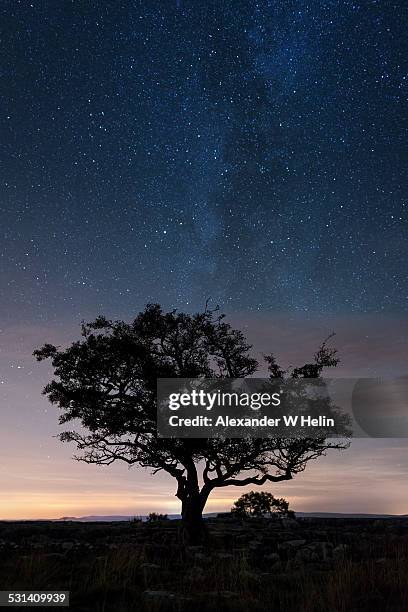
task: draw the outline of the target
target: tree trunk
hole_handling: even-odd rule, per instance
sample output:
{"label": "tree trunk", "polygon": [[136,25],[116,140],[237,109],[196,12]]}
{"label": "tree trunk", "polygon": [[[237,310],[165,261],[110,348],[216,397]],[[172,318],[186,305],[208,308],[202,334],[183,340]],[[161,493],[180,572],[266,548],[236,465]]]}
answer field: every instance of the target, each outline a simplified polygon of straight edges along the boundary
{"label": "tree trunk", "polygon": [[205,544],[207,537],[206,527],[202,515],[204,506],[202,498],[199,492],[197,491],[189,494],[182,501],[182,537],[183,543],[190,545],[198,545]]}

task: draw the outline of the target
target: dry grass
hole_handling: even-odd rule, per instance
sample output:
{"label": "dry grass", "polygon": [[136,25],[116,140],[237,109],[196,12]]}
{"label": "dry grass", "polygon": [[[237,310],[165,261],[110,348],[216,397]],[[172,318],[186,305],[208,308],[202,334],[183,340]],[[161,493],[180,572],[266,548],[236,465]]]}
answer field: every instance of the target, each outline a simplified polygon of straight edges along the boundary
{"label": "dry grass", "polygon": [[[71,591],[71,609],[81,612],[91,610],[96,612],[155,611],[203,612],[215,610],[230,612],[281,610],[303,612],[402,611],[408,610],[408,547],[405,538],[388,541],[382,537],[369,547],[363,548],[357,543],[348,550],[344,558],[336,562],[333,568],[326,571],[305,568],[294,571],[273,572],[267,567],[254,565],[244,550],[226,553],[215,551],[195,560],[185,555],[185,551],[177,546],[152,548],[145,545],[123,544],[111,550],[100,551],[79,546],[63,554],[40,551],[23,554],[17,549],[0,556],[0,589],[48,590],[61,589]],[[146,599],[144,591],[167,591],[177,595]]]}

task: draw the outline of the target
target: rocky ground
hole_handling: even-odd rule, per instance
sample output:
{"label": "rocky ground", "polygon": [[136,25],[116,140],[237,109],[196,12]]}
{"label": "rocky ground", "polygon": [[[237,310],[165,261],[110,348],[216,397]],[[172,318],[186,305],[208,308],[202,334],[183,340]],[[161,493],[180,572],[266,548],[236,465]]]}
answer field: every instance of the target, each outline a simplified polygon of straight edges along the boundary
{"label": "rocky ground", "polygon": [[71,590],[71,609],[82,611],[172,610],[182,612],[216,610],[235,611],[294,610],[299,611],[408,610],[408,519],[283,519],[279,520],[255,519],[239,521],[224,516],[208,520],[209,547],[179,545],[179,521],[165,521],[153,523],[0,522],[0,589],[49,590],[58,589]]}

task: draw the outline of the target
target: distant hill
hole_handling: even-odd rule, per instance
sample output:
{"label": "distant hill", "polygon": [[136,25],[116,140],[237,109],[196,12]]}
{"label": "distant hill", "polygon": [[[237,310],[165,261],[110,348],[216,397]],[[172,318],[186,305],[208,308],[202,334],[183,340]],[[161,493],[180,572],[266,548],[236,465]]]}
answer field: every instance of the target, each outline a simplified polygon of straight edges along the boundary
{"label": "distant hill", "polygon": [[[80,517],[70,516],[63,517],[56,519],[20,519],[16,520],[10,519],[2,519],[0,516],[0,522],[27,522],[29,523],[42,522],[121,522],[130,521],[136,517],[146,522],[148,515],[89,515]],[[337,518],[342,519],[404,519],[408,518],[408,514],[401,515],[381,514],[357,513],[341,513],[319,512],[296,512],[296,518],[302,518],[333,519]],[[222,512],[218,513],[210,513],[204,514],[204,518],[213,518],[219,515],[228,515],[228,512]],[[181,514],[168,514],[169,520],[176,520],[181,518]]]}
{"label": "distant hill", "polygon": [[[123,515],[88,515],[90,516],[76,517],[73,516],[63,517],[59,519],[54,519],[57,521],[65,521],[88,522],[99,522],[97,521],[103,522],[124,521],[128,521],[132,520],[135,516]],[[146,519],[146,516],[141,516],[138,518]]]}
{"label": "distant hill", "polygon": [[[375,514],[361,513],[341,513],[319,512],[296,512],[296,516],[299,518],[345,518],[343,519],[355,518],[359,519],[364,518],[372,519],[379,518],[406,518],[408,515]],[[76,517],[64,517],[55,520],[57,521],[93,522],[104,522],[127,521],[133,520],[134,516],[126,515],[88,515],[90,516]],[[168,518],[172,520],[180,519],[181,518],[180,514],[169,514]],[[217,516],[218,513],[209,513],[204,515],[205,518],[209,518]],[[143,520],[147,520],[147,515],[136,515]]]}
{"label": "distant hill", "polygon": [[380,518],[404,518],[408,515],[401,515],[379,514],[357,513],[339,513],[317,512],[296,512],[296,516],[300,518],[346,518],[367,518],[371,519]]}

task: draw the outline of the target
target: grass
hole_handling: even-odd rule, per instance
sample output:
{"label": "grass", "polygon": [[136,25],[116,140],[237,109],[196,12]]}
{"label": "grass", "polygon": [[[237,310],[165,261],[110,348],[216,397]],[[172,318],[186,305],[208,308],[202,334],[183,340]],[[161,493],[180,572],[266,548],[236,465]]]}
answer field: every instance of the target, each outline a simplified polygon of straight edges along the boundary
{"label": "grass", "polygon": [[[186,551],[178,545],[164,545],[155,541],[160,533],[160,525],[151,530],[152,541],[141,543],[119,541],[108,549],[101,547],[102,532],[89,526],[89,538],[93,543],[81,541],[65,552],[50,552],[54,541],[39,530],[36,536],[42,543],[37,550],[27,550],[27,534],[15,533],[18,544],[4,548],[0,556],[0,589],[5,590],[15,589],[30,590],[71,590],[71,609],[78,611],[112,612],[149,611],[209,612],[215,610],[230,612],[283,610],[301,612],[404,611],[408,610],[408,545],[406,535],[397,536],[380,533],[370,542],[357,540],[348,547],[344,555],[329,570],[304,568],[296,570],[275,572],[265,564],[255,562],[246,549],[217,550],[204,554],[186,555]],[[146,598],[145,591],[166,591],[177,595],[156,595]],[[79,526],[82,539],[87,532],[86,527]],[[148,529],[144,526],[133,529]]]}

